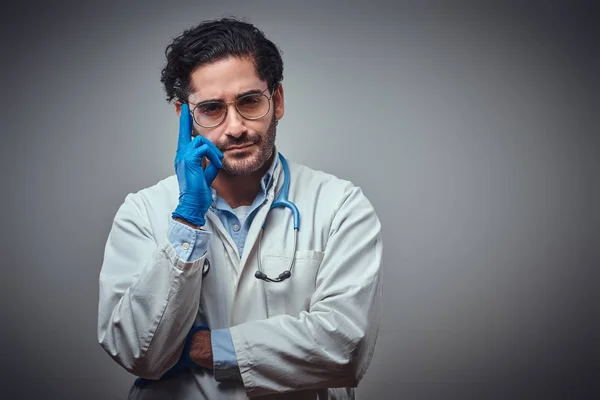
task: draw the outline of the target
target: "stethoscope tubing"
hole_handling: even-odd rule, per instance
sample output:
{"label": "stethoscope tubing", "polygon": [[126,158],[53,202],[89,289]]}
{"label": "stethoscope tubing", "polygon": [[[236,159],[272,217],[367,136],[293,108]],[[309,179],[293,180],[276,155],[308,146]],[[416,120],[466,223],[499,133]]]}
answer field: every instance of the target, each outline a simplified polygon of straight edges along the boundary
{"label": "stethoscope tubing", "polygon": [[[289,208],[293,216],[294,244],[291,261],[287,269],[276,278],[270,278],[262,271],[261,258],[261,246],[262,238],[268,218],[268,212],[259,234],[258,243],[258,268],[255,277],[266,282],[281,282],[291,277],[291,273],[294,265],[296,252],[297,248],[298,234],[300,226],[300,213],[296,205],[288,199],[290,182],[290,174],[289,167],[286,160],[280,152],[279,157],[284,173],[284,181],[281,190],[269,208],[269,213],[272,209],[279,208]],[[203,278],[207,275],[210,270],[210,262],[205,258],[202,273]]]}

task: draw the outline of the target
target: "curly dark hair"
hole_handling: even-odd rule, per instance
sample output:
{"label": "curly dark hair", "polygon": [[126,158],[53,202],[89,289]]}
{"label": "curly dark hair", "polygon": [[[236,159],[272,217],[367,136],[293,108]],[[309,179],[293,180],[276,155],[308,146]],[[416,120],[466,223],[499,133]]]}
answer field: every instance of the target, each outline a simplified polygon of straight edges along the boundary
{"label": "curly dark hair", "polygon": [[235,18],[228,17],[217,20],[205,21],[185,31],[168,45],[165,51],[167,62],[161,73],[161,81],[166,92],[168,103],[174,99],[185,103],[190,90],[190,74],[198,66],[214,62],[230,57],[250,57],[255,64],[258,75],[262,80],[267,82],[270,93],[283,80],[283,66],[282,53],[275,44],[266,38],[264,33],[251,24]]}

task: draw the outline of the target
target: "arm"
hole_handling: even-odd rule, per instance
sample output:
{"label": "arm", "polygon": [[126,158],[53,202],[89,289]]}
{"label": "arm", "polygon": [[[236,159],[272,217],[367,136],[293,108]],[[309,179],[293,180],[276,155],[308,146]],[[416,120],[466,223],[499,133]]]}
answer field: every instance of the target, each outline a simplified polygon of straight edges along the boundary
{"label": "arm", "polygon": [[372,207],[359,188],[353,187],[333,219],[324,258],[318,272],[315,289],[308,312],[302,312],[299,316],[281,315],[263,320],[251,321],[235,326],[230,329],[243,382],[249,397],[306,389],[342,387],[353,387],[357,385],[369,365],[374,349],[380,321],[382,287],[381,278],[381,266],[382,248],[380,232],[381,225]]}
{"label": "arm", "polygon": [[[131,373],[144,378],[157,379],[176,363],[181,353],[186,336],[192,325],[198,309],[204,256],[191,262],[177,256],[178,250],[170,243],[158,246],[149,223],[136,204],[134,196],[129,195],[117,213],[106,245],[104,261],[100,275],[100,291],[98,321],[98,338],[101,345],[111,357]],[[192,243],[192,248],[206,246],[207,235],[201,243]],[[171,230],[178,226],[172,223]],[[171,231],[168,236],[174,237]]]}
{"label": "arm", "polygon": [[[188,333],[196,316],[199,305],[202,268],[205,256],[193,262],[181,259],[176,255],[184,254],[189,258],[193,252],[186,244],[193,244],[176,239],[182,235],[200,236],[194,228],[205,224],[204,216],[212,201],[210,186],[222,165],[220,159],[224,156],[211,142],[200,136],[191,141],[192,120],[186,103],[181,108],[177,151],[174,164],[179,186],[179,202],[172,215],[179,223],[172,222],[168,237],[174,242],[158,246],[147,216],[135,202],[142,195],[129,195],[117,213],[106,245],[104,261],[100,277],[100,291],[98,321],[98,340],[109,355],[130,372],[142,378],[158,379],[179,360]],[[206,168],[202,168],[201,163],[205,156],[212,162]],[[178,235],[172,232],[178,228]]]}

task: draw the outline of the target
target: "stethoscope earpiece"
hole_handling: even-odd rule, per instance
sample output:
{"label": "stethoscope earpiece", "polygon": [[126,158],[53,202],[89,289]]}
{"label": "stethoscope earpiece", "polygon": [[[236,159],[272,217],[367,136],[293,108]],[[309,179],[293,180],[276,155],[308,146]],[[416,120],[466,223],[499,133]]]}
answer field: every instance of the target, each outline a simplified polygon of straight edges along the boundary
{"label": "stethoscope earpiece", "polygon": [[257,270],[259,271],[256,271],[255,276],[258,280],[259,279],[265,280],[267,278],[266,274],[265,274],[261,271]]}
{"label": "stethoscope earpiece", "polygon": [[287,270],[283,272],[279,275],[279,280],[282,281],[291,277],[291,272],[288,270]]}

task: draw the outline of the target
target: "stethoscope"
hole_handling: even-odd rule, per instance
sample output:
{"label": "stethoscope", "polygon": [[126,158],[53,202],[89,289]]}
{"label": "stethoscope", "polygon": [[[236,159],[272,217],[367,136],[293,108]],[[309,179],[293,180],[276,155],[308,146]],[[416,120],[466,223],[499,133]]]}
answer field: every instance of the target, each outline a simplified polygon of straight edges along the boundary
{"label": "stethoscope", "polygon": [[[293,253],[295,256],[297,245],[298,234],[300,223],[300,214],[298,209],[295,204],[288,199],[289,190],[290,174],[289,167],[286,160],[280,152],[279,159],[282,164],[284,175],[284,181],[281,190],[269,208],[269,213],[272,209],[281,207],[290,209],[293,215],[294,241]],[[261,228],[258,240],[258,269],[255,274],[255,277],[266,282],[281,282],[291,277],[291,274],[294,264],[295,257],[292,257],[288,269],[284,271],[276,278],[270,278],[262,271],[261,264],[261,254],[260,245],[268,216],[267,212],[267,217]],[[202,270],[202,276],[205,277],[208,273],[210,269],[210,262],[206,258]]]}
{"label": "stethoscope", "polygon": [[291,273],[294,263],[297,245],[298,234],[300,223],[300,214],[298,209],[295,204],[288,199],[290,176],[289,168],[287,162],[283,156],[279,152],[279,158],[283,168],[284,174],[284,180],[283,185],[278,195],[271,205],[269,211],[275,208],[281,207],[290,209],[293,215],[294,241],[294,245],[292,254],[294,255],[291,260],[288,269],[284,271],[276,278],[270,278],[261,270],[261,254],[260,245],[268,217],[268,213],[262,226],[258,240],[258,269],[255,274],[255,277],[266,282],[281,282],[291,277]]}

